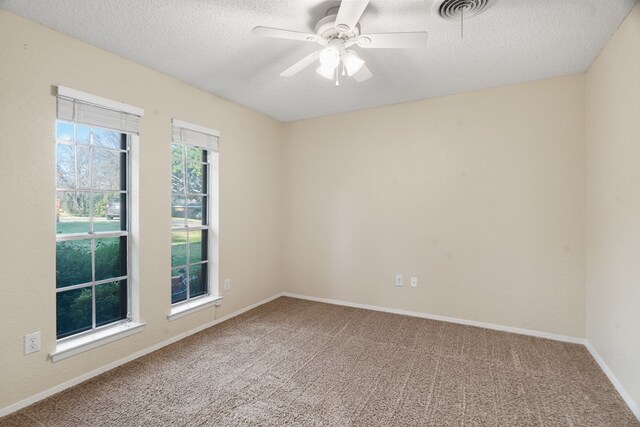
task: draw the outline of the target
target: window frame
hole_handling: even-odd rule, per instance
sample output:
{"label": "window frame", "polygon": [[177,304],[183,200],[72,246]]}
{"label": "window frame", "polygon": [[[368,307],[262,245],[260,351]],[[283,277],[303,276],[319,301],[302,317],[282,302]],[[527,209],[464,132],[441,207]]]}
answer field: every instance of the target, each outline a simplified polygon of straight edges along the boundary
{"label": "window frame", "polygon": [[[78,233],[56,234],[56,254],[58,242],[85,240],[91,241],[91,281],[58,288],[56,283],[55,293],[57,298],[58,293],[72,290],[89,288],[92,292],[91,303],[91,328],[83,331],[58,335],[57,330],[57,316],[58,308],[56,302],[56,344],[63,344],[89,336],[110,328],[119,327],[132,322],[132,236],[131,229],[132,225],[131,212],[132,200],[131,196],[132,186],[132,160],[131,149],[132,145],[137,138],[136,134],[101,127],[57,118],[55,122],[57,136],[58,123],[66,123],[74,126],[74,138],[72,143],[60,142],[56,138],[54,143],[56,148],[56,180],[57,182],[57,165],[58,159],[57,148],[59,144],[74,146],[77,161],[78,147],[89,149],[90,160],[89,173],[89,188],[83,189],[58,187],[56,181],[56,200],[59,193],[81,193],[90,195],[89,210],[89,232]],[[126,274],[96,281],[96,240],[109,238],[126,239]],[[126,230],[95,232],[94,227],[94,209],[93,194],[103,194],[105,193],[119,193],[121,198],[124,193],[125,206],[120,208],[120,217],[121,229],[123,222],[122,217],[125,216],[124,226]],[[96,149],[120,153],[125,156],[125,162],[120,161],[120,171],[121,189],[117,190],[95,189],[93,164],[94,160],[93,155]],[[116,282],[122,287],[122,280],[126,281],[126,293],[120,296],[120,304],[124,302],[126,313],[123,317],[98,326],[97,318],[96,297],[96,288],[101,285]],[[93,136],[95,128],[119,133],[123,143],[120,148],[115,148],[96,146],[93,142]],[[90,128],[90,144],[79,144],[77,138],[77,129],[80,125]],[[55,216],[57,221],[58,212],[56,208]],[[122,191],[122,183],[126,187]]]}
{"label": "window frame", "polygon": [[[173,118],[172,123],[172,138],[169,147],[170,159],[173,166],[173,146],[178,145],[182,147],[185,161],[183,179],[184,190],[182,194],[173,192],[173,179],[169,192],[171,200],[171,215],[173,219],[173,195],[200,195],[188,192],[187,161],[187,149],[191,147],[206,151],[206,181],[207,189],[206,193],[207,233],[207,262],[198,265],[207,264],[207,275],[206,290],[203,294],[176,302],[172,301],[171,284],[169,280],[169,295],[170,310],[167,319],[172,320],[209,307],[213,305],[220,306],[222,298],[219,289],[219,182],[220,178],[219,159],[219,145],[220,133],[216,130]],[[188,227],[187,199],[185,196],[185,227],[174,227],[170,220],[170,233],[176,230],[202,230],[206,227]],[[173,267],[170,262],[169,268],[171,281],[173,269],[182,267],[180,266]],[[186,257],[184,266],[189,265],[189,261]]]}

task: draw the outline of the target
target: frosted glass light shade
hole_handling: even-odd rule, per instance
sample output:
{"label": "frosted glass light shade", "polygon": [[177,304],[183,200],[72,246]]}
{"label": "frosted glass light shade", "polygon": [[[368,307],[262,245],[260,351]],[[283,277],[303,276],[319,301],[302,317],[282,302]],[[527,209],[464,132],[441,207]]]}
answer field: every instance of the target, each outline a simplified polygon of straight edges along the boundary
{"label": "frosted glass light shade", "polygon": [[321,75],[321,76],[330,80],[332,80],[335,76],[335,67],[329,68],[331,67],[326,67],[321,64],[316,70],[317,73]]}
{"label": "frosted glass light shade", "polygon": [[360,70],[364,64],[364,60],[363,60],[353,51],[346,51],[342,56],[342,60],[349,78]]}
{"label": "frosted glass light shade", "polygon": [[339,53],[337,49],[332,47],[329,47],[323,50],[322,50],[319,56],[319,59],[321,66],[327,69],[335,69],[339,65],[340,61],[340,57]]}

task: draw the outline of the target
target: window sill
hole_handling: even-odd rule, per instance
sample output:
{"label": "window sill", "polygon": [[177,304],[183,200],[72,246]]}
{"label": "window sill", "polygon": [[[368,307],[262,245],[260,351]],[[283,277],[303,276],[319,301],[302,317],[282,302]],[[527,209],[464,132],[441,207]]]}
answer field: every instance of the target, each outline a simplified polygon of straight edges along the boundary
{"label": "window sill", "polygon": [[74,339],[57,344],[56,349],[50,356],[53,363],[92,349],[126,337],[143,331],[147,323],[129,322],[124,324],[111,327]]}
{"label": "window sill", "polygon": [[187,315],[210,307],[216,305],[220,305],[222,298],[221,296],[208,296],[200,298],[188,302],[181,303],[172,307],[170,312],[167,318],[171,321]]}

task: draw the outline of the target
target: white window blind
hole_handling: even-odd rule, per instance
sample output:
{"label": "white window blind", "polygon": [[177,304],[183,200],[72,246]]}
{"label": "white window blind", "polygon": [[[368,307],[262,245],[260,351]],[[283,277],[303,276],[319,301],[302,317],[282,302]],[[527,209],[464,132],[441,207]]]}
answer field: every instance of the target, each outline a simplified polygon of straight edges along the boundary
{"label": "white window blind", "polygon": [[127,133],[138,134],[140,118],[144,115],[144,110],[133,106],[103,98],[58,85],[57,106],[57,118],[61,120],[109,129]]}
{"label": "white window blind", "polygon": [[219,132],[216,130],[193,124],[179,120],[173,118],[172,123],[172,142],[200,147],[212,151],[219,151]]}

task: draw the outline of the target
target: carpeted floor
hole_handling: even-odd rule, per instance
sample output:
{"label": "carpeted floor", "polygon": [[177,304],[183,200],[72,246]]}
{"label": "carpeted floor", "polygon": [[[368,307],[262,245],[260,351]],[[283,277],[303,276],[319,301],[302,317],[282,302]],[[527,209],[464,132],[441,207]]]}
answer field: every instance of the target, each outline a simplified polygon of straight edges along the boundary
{"label": "carpeted floor", "polygon": [[200,425],[233,426],[256,425],[459,426],[538,426],[636,426],[640,425],[583,346],[454,324],[286,298],[281,298],[104,374],[0,420],[1,426],[127,426]]}

